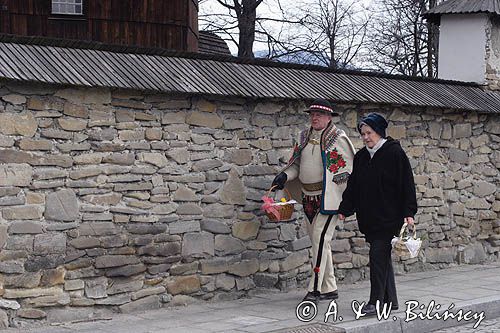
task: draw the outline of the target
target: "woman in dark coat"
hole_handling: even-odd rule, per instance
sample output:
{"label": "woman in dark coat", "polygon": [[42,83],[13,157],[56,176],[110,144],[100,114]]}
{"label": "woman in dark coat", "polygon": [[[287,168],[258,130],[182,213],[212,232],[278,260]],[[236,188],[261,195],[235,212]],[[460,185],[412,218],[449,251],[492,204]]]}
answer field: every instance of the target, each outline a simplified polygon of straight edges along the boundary
{"label": "woman in dark coat", "polygon": [[353,170],[349,178],[346,189],[343,194],[343,199],[338,210],[339,220],[356,213],[359,228],[370,244],[370,278],[371,288],[369,301],[363,309],[363,313],[370,315],[376,314],[376,304],[379,300],[381,309],[385,302],[391,304],[393,309],[398,309],[398,303],[391,257],[391,239],[397,234],[405,221],[409,224],[414,224],[414,216],[417,211],[416,194],[412,170],[408,158],[398,141],[386,136],[387,121],[379,114],[371,113],[362,119],[358,127],[365,146],[354,156]]}

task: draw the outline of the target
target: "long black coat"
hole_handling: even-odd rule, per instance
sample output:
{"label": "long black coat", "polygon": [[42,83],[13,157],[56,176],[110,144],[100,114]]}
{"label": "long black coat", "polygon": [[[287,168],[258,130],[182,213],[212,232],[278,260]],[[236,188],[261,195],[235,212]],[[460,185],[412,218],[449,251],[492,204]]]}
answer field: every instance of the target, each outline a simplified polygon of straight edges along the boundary
{"label": "long black coat", "polygon": [[414,217],[417,211],[416,194],[412,170],[408,159],[399,142],[388,136],[387,140],[371,159],[366,147],[357,152],[354,158],[353,169],[348,181],[346,189],[343,194],[343,199],[339,208],[339,213],[348,216],[356,213],[360,231],[365,235],[368,241],[375,239],[387,239],[398,234],[405,217]]}

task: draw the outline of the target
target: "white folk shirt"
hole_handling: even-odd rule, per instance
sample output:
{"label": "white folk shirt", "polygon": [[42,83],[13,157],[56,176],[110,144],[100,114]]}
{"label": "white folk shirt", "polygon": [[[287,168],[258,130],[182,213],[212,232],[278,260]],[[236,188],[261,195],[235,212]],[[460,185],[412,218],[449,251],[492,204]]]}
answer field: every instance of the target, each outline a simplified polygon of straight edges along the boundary
{"label": "white folk shirt", "polygon": [[[296,164],[292,167],[285,171],[287,173],[288,179],[292,179],[296,178],[298,173],[299,180],[303,184],[309,184],[323,182],[323,166],[320,143],[322,130],[317,131],[313,130],[310,135],[308,144],[303,149],[301,155],[306,158],[301,158],[298,167]],[[308,195],[316,195],[321,194],[321,190],[317,191],[307,191],[302,187],[303,192]]]}

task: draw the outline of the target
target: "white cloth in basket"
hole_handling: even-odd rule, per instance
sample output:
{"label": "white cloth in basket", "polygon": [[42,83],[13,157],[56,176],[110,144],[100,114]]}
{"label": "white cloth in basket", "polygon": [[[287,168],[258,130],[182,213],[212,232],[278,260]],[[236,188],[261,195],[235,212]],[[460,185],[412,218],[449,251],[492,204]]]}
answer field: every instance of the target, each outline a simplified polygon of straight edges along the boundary
{"label": "white cloth in basket", "polygon": [[[422,240],[421,239],[416,237],[416,231],[414,228],[414,232],[412,236],[406,235],[408,236],[403,236],[405,230],[407,226],[406,222],[401,229],[400,235],[399,237],[395,237],[391,240],[391,244],[393,248],[394,248],[397,242],[401,240],[402,240],[404,244],[408,250],[410,255],[410,258],[415,258],[418,254],[422,244]],[[415,228],[415,226],[412,227]]]}

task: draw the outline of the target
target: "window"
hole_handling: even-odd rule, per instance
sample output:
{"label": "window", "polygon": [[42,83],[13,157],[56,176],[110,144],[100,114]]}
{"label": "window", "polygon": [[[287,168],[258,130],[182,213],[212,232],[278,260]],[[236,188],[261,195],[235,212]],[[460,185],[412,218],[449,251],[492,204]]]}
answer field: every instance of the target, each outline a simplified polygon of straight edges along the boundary
{"label": "window", "polygon": [[52,0],[52,14],[57,14],[78,15],[82,15],[83,13],[83,8],[82,4],[83,0]]}

